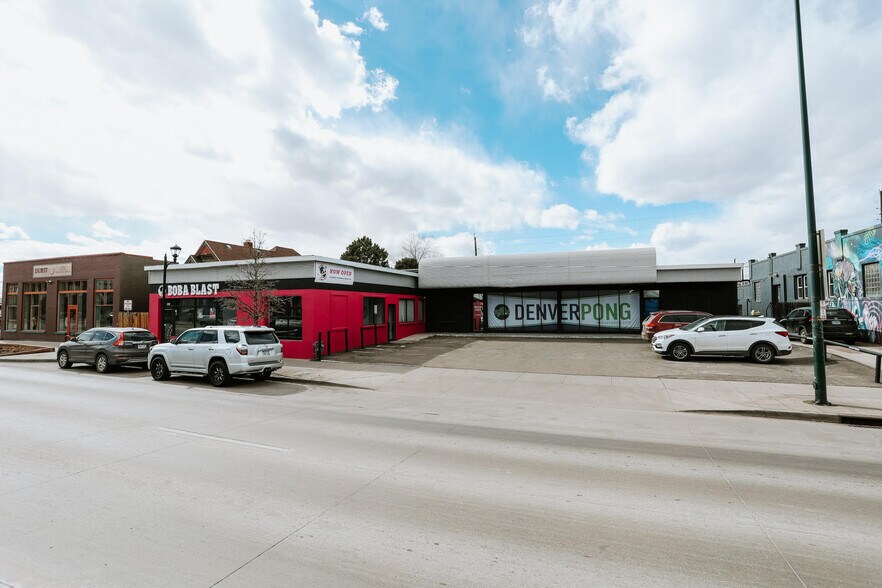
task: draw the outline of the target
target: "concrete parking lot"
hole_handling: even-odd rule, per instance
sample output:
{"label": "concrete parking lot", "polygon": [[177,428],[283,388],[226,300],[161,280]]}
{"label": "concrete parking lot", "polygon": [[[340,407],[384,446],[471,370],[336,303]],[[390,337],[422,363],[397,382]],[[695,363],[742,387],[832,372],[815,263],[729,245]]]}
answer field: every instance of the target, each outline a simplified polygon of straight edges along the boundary
{"label": "concrete parking lot", "polygon": [[[743,358],[717,357],[698,357],[686,362],[677,362],[657,355],[641,339],[601,338],[507,338],[434,336],[420,339],[415,338],[386,345],[331,356],[326,360],[361,364],[397,364],[440,368],[475,369],[491,371],[604,376],[625,376],[639,378],[662,378],[810,384],[813,380],[812,348],[795,342],[793,354],[776,359],[772,364],[760,365]],[[875,386],[873,368],[830,354],[827,365],[828,384],[840,386]]]}

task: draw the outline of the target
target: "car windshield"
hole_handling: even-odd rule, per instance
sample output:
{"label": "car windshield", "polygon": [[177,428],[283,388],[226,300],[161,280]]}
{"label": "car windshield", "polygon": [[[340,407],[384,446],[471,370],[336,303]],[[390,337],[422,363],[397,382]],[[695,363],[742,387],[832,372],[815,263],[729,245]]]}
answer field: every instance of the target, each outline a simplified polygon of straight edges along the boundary
{"label": "car windshield", "polygon": [[709,317],[704,317],[680,328],[681,330],[690,331],[694,330],[699,326],[707,321]]}
{"label": "car windshield", "polygon": [[265,331],[245,331],[245,338],[247,343],[252,345],[265,344],[271,344],[278,343],[279,341],[274,331],[270,330]]}

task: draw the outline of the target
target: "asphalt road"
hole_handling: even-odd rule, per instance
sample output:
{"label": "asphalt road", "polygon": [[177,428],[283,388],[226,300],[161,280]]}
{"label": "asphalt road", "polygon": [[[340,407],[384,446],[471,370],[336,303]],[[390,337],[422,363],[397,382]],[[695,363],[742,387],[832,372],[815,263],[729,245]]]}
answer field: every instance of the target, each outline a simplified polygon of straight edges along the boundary
{"label": "asphalt road", "polygon": [[[584,408],[576,399],[544,395],[543,384],[536,385],[535,398],[510,404],[482,400],[480,386],[451,395],[446,382],[416,382],[416,372],[396,373],[393,384],[375,389],[315,387],[276,382],[242,382],[221,391],[193,378],[154,383],[145,372],[127,371],[101,376],[87,369],[59,370],[50,364],[0,365],[0,586],[159,586],[438,585],[877,586],[882,575],[882,439],[881,430],[829,424],[621,409]],[[553,415],[567,413],[563,426]]]}

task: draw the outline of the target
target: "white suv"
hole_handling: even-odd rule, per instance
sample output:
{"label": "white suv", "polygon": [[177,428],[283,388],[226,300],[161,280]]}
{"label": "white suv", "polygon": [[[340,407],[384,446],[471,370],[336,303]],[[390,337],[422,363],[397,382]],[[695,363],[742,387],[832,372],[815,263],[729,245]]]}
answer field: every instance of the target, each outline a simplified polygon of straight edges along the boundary
{"label": "white suv", "polygon": [[791,354],[792,348],[786,328],[775,322],[773,318],[732,316],[726,317],[715,316],[696,321],[683,327],[664,331],[655,335],[651,343],[653,351],[679,361],[685,361],[693,355],[729,355],[749,357],[759,363],[770,363],[777,356]]}
{"label": "white suv", "polygon": [[173,374],[206,375],[214,386],[224,386],[230,383],[232,376],[248,375],[257,380],[266,379],[276,370],[282,367],[282,346],[274,330],[266,327],[244,326],[215,326],[187,330],[171,342],[156,345],[149,351],[148,364],[154,380],[166,380]]}

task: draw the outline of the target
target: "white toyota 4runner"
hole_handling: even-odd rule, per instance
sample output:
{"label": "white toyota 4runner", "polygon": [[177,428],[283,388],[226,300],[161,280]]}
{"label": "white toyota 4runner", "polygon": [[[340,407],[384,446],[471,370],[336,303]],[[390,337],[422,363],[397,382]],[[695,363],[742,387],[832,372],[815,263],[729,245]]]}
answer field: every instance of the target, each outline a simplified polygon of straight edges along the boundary
{"label": "white toyota 4runner", "polygon": [[274,330],[268,327],[244,326],[213,326],[187,330],[171,342],[156,345],[149,351],[148,364],[154,380],[166,380],[173,374],[204,375],[215,386],[224,386],[230,383],[233,376],[249,375],[256,380],[265,380],[275,371],[282,367],[282,346]]}

